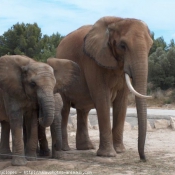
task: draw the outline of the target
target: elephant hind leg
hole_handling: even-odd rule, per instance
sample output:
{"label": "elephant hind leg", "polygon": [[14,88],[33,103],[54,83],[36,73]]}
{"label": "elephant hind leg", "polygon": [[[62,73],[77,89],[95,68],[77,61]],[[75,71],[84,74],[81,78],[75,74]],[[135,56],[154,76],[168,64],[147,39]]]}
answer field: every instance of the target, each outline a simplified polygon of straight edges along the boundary
{"label": "elephant hind leg", "polygon": [[65,151],[69,151],[70,149],[69,145],[68,144],[68,136],[67,129],[68,119],[70,111],[70,101],[66,100],[66,97],[65,99],[63,95],[62,97],[64,106],[63,104],[63,108],[61,112],[62,118],[62,127],[61,125],[62,129],[61,128],[62,132],[62,150]]}
{"label": "elephant hind leg", "polygon": [[3,159],[8,159],[12,158],[12,154],[10,148],[9,138],[10,134],[10,126],[9,122],[3,121],[1,123],[1,135],[0,150],[0,158]]}
{"label": "elephant hind leg", "polygon": [[95,149],[95,148],[91,141],[89,137],[88,128],[88,117],[89,109],[88,111],[80,110],[77,109],[77,126],[76,143],[76,148],[79,150],[84,150]]}

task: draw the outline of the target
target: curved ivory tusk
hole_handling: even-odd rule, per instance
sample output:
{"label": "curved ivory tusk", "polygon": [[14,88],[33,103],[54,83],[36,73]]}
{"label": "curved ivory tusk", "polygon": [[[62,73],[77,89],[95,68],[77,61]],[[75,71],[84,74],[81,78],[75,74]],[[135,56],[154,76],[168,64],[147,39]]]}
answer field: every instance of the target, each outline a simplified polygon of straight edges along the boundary
{"label": "curved ivory tusk", "polygon": [[132,93],[138,97],[143,98],[151,99],[152,97],[153,96],[149,96],[143,95],[141,94],[136,91],[135,90],[132,85],[130,79],[129,75],[125,73],[125,77],[127,85],[129,89]]}

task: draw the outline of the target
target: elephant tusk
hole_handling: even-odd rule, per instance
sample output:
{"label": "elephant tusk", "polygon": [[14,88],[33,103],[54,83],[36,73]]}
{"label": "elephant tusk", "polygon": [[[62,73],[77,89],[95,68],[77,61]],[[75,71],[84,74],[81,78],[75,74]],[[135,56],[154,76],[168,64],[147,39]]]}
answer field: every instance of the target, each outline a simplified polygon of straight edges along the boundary
{"label": "elephant tusk", "polygon": [[152,97],[153,96],[149,96],[143,95],[137,92],[133,87],[131,83],[129,75],[125,73],[125,77],[127,85],[129,89],[134,95],[138,97],[143,98],[151,99]]}

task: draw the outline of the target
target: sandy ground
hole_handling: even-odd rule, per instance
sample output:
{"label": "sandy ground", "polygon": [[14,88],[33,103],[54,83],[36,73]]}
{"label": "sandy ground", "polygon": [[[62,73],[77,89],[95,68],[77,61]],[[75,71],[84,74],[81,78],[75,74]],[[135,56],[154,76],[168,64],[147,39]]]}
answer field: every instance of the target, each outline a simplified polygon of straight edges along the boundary
{"label": "sandy ground", "polygon": [[[96,150],[78,151],[75,148],[75,131],[69,131],[69,142],[71,147],[71,151],[63,152],[61,157],[59,160],[55,160],[48,157],[43,159],[39,159],[36,161],[28,162],[26,166],[18,166],[20,167],[11,166],[10,160],[0,160],[0,174],[39,174],[43,175],[44,174],[88,174],[111,175],[160,175],[164,175],[168,174],[175,175],[175,132],[170,129],[165,129],[161,130],[154,130],[151,132],[147,132],[146,149],[147,162],[140,162],[137,150],[137,141],[138,135],[137,130],[125,131],[124,134],[124,141],[126,149],[125,153],[117,154],[117,157],[110,158],[100,157],[96,156]],[[89,130],[89,134],[91,139],[96,146],[97,150],[99,143],[99,130]],[[49,142],[50,144],[50,137]]]}

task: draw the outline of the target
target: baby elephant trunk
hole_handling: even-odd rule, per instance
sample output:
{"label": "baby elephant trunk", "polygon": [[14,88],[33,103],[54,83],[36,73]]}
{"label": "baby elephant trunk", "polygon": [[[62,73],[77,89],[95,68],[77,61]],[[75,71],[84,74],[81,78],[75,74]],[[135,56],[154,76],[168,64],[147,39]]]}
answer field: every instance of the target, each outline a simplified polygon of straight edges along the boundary
{"label": "baby elephant trunk", "polygon": [[48,90],[45,90],[45,92],[42,88],[42,90],[39,90],[38,93],[39,109],[39,122],[41,126],[46,127],[50,126],[52,124],[54,117],[55,104],[53,92],[48,92]]}

